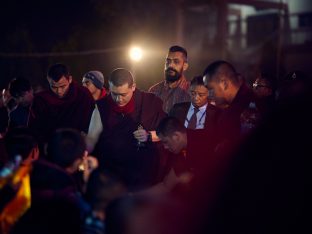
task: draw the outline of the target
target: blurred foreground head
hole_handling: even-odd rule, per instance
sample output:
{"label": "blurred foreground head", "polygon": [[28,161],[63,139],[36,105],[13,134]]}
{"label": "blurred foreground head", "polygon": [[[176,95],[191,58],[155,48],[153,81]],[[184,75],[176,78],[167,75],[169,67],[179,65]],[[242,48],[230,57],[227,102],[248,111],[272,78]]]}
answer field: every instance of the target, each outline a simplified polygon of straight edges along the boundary
{"label": "blurred foreground head", "polygon": [[68,168],[75,167],[77,168],[86,152],[86,144],[84,139],[82,135],[78,131],[74,129],[65,128],[63,129],[59,129],[55,131],[48,143],[47,150],[47,156],[48,160],[52,162],[65,169]]}

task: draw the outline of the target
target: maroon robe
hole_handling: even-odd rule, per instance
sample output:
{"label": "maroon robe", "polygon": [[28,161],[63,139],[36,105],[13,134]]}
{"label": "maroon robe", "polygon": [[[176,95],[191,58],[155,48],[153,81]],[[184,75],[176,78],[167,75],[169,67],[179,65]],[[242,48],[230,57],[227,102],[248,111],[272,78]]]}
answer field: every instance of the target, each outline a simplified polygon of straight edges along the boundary
{"label": "maroon robe", "polygon": [[162,155],[163,150],[160,142],[145,142],[143,147],[138,147],[138,143],[133,134],[140,124],[145,130],[150,131],[155,130],[159,123],[166,115],[162,108],[162,101],[153,94],[142,92],[136,88],[134,95],[134,111],[125,114],[114,111],[112,104],[109,100],[110,96],[100,100],[97,103],[103,126],[103,131],[98,142],[94,153],[99,159],[100,167],[119,175],[130,190],[137,190],[152,185],[160,180],[159,175],[162,174],[162,159],[167,156]]}
{"label": "maroon robe", "polygon": [[72,82],[66,95],[62,98],[57,97],[51,90],[43,91],[35,95],[31,110],[30,127],[39,135],[41,142],[46,142],[55,130],[59,128],[72,128],[87,133],[91,117],[95,104],[94,100],[90,93],[86,88],[78,86],[76,82]]}

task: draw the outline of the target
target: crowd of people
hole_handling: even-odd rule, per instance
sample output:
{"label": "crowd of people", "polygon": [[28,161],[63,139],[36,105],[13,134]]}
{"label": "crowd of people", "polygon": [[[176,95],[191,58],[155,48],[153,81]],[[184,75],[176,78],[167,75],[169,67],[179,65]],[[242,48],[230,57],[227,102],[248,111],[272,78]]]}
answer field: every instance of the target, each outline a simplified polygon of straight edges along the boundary
{"label": "crowd of people", "polygon": [[146,92],[137,88],[134,76],[126,68],[116,68],[109,75],[106,90],[103,73],[96,70],[87,72],[78,82],[72,77],[68,66],[58,63],[50,66],[46,77],[50,89],[34,93],[30,80],[23,77],[17,77],[11,80],[7,89],[3,90],[0,111],[0,213],[1,233],[72,233],[93,234],[129,233],[133,234],[156,233],[297,233],[309,227],[308,220],[303,211],[307,204],[304,198],[309,181],[311,159],[310,138],[305,136],[311,132],[311,115],[308,109],[311,104],[311,79],[300,71],[292,71],[285,77],[277,79],[270,74],[259,73],[250,85],[231,63],[221,60],[214,61],[204,68],[202,74],[187,79],[184,72],[189,68],[187,50],[180,46],[171,46],[168,51],[164,67],[164,80],[154,85]]}

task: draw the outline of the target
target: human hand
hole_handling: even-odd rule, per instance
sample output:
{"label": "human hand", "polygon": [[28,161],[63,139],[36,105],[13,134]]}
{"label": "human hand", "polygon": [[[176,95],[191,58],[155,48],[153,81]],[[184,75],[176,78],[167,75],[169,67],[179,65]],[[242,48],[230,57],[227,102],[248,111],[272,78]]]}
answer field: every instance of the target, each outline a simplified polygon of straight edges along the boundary
{"label": "human hand", "polygon": [[146,142],[148,139],[149,132],[144,129],[139,129],[135,131],[134,130],[133,134],[137,141],[140,142]]}
{"label": "human hand", "polygon": [[94,156],[88,155],[86,152],[85,155],[83,157],[82,162],[79,166],[79,170],[83,172],[83,178],[85,182],[87,182],[90,175],[92,171],[98,167],[98,161]]}

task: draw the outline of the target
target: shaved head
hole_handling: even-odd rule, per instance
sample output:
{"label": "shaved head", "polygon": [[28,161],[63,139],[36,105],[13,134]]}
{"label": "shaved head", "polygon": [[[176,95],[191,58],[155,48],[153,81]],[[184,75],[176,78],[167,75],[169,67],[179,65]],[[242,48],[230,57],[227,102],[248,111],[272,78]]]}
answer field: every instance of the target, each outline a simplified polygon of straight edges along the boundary
{"label": "shaved head", "polygon": [[206,85],[212,81],[216,81],[217,82],[224,78],[228,79],[229,80],[235,85],[239,86],[240,81],[236,71],[232,64],[229,63],[225,61],[220,60],[212,63],[208,65],[204,72],[203,77],[204,75],[204,81],[205,85]]}

